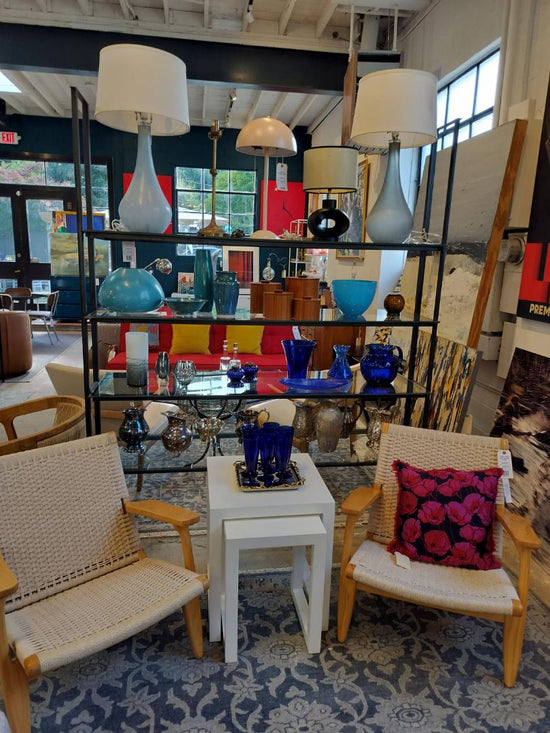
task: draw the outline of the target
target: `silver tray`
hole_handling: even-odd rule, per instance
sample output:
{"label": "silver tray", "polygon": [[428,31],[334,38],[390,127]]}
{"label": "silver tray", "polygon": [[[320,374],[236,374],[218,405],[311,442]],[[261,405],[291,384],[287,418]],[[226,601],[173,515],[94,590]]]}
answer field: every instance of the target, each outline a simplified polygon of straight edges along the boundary
{"label": "silver tray", "polygon": [[236,470],[237,481],[240,489],[245,492],[271,491],[278,490],[290,490],[297,489],[305,483],[305,479],[300,476],[299,469],[294,461],[289,462],[288,470],[291,474],[292,478],[291,482],[281,483],[275,483],[269,486],[265,485],[261,479],[257,478],[257,485],[248,485],[242,475],[246,468],[244,461],[236,461],[234,465]]}

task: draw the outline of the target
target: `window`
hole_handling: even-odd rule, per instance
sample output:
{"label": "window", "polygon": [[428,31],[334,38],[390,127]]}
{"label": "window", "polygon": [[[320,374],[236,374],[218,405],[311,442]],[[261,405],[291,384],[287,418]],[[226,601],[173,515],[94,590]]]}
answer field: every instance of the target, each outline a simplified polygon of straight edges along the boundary
{"label": "window", "polygon": [[[13,185],[54,186],[72,187],[75,185],[74,178],[74,163],[38,160],[4,159],[0,163],[0,183]],[[108,172],[107,165],[93,164],[91,168],[92,196],[93,212],[105,214],[108,221],[109,217]],[[85,186],[82,167],[82,183],[83,191]]]}
{"label": "window", "polygon": [[[458,141],[466,140],[487,131],[492,128],[494,105],[497,83],[500,54],[498,50],[490,53],[451,81],[440,88],[437,95],[437,104],[438,150],[451,146],[453,139],[453,123],[460,118]],[[424,146],[421,151],[420,170],[420,181],[426,158],[430,155],[430,146]]]}
{"label": "window", "polygon": [[[256,182],[256,173],[252,171],[230,170],[218,170],[216,180],[216,223],[228,233],[240,228],[249,236],[254,230],[254,221]],[[176,177],[177,233],[196,233],[210,222],[212,210],[212,177],[209,169],[180,167],[176,167]]]}
{"label": "window", "polygon": [[[500,52],[497,50],[477,63],[438,91],[437,100],[437,124],[440,129],[460,118],[459,131],[459,141],[468,139],[491,129],[497,83]],[[438,149],[450,146],[452,142],[452,134],[441,134]]]}

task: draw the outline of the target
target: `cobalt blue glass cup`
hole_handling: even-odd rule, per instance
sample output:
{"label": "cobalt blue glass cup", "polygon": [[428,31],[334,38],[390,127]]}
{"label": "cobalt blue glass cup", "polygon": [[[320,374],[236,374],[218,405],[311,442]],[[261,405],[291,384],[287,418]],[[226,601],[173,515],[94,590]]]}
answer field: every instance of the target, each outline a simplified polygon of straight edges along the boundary
{"label": "cobalt blue glass cup", "polygon": [[308,368],[312,353],[316,345],[316,341],[304,339],[286,339],[281,341],[283,348],[287,365],[288,377],[294,379],[305,379],[307,376]]}
{"label": "cobalt blue glass cup", "polygon": [[253,486],[258,484],[257,480],[260,431],[256,425],[252,424],[244,424],[242,427],[242,440],[245,464],[245,471],[243,475],[247,485]]}
{"label": "cobalt blue glass cup", "polygon": [[294,428],[291,426],[280,426],[276,432],[275,455],[275,467],[278,478],[278,483],[286,483],[291,479],[291,474],[288,469],[293,443]]}
{"label": "cobalt blue glass cup", "polygon": [[274,470],[275,448],[277,436],[280,424],[276,422],[266,421],[260,429],[260,438],[259,443],[260,461],[262,472],[262,479],[266,485],[273,485],[273,479]]}

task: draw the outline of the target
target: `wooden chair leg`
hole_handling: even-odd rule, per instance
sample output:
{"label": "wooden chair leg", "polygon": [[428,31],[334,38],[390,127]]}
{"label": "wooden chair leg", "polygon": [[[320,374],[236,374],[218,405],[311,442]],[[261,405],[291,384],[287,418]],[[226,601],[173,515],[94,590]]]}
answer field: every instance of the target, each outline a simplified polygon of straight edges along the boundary
{"label": "wooden chair leg", "polygon": [[30,703],[28,679],[21,665],[17,659],[13,660],[6,656],[0,663],[0,677],[6,713],[12,733],[31,733],[31,718]]}
{"label": "wooden chair leg", "polygon": [[512,687],[515,685],[517,676],[523,643],[525,625],[526,621],[526,614],[525,612],[520,616],[507,618],[504,622],[503,645],[503,654],[504,684],[508,687]]}
{"label": "wooden chair leg", "polygon": [[202,658],[204,651],[202,621],[200,605],[200,599],[197,597],[186,604],[183,608],[183,612],[192,649],[195,658]]}
{"label": "wooden chair leg", "polygon": [[340,578],[338,602],[337,617],[337,637],[340,642],[345,642],[347,637],[355,600],[356,590],[356,584],[354,580],[346,577],[343,573]]}

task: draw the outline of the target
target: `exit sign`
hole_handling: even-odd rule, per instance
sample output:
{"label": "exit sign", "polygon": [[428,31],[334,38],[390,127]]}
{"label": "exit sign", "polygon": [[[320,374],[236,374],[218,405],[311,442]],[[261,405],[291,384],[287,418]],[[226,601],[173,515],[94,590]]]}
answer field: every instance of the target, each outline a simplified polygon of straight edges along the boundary
{"label": "exit sign", "polygon": [[0,134],[0,143],[7,144],[17,145],[21,138],[16,132],[2,131]]}

